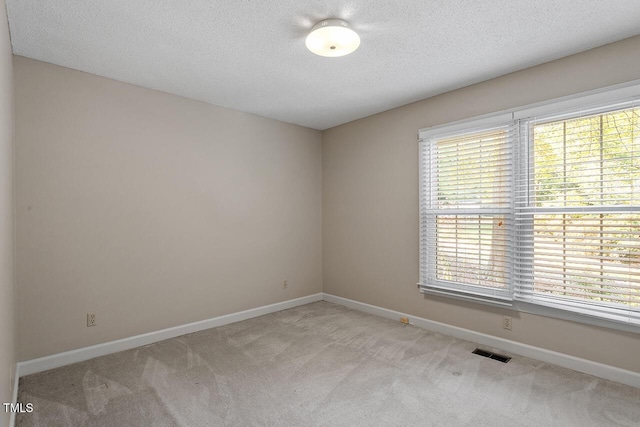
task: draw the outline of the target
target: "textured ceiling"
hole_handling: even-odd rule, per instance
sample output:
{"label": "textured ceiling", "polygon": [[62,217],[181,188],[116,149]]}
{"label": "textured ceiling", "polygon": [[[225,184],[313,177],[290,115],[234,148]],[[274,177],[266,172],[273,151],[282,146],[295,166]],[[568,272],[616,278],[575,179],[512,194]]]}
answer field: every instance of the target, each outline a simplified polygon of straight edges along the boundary
{"label": "textured ceiling", "polygon": [[[402,0],[390,1],[212,0],[6,0],[13,48],[16,54],[138,85],[317,129],[324,129],[431,96],[621,39],[640,34],[640,0]],[[361,36],[361,46],[354,54],[340,58],[326,58],[313,55],[305,47],[304,40],[308,30],[320,19],[336,17],[348,20]]]}

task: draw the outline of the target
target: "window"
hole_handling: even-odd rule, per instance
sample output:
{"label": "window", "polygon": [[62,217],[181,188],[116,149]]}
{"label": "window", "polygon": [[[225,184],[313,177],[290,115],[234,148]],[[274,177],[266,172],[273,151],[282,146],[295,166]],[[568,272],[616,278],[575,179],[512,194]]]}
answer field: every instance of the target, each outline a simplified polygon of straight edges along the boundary
{"label": "window", "polygon": [[511,300],[511,286],[510,261],[513,250],[511,231],[513,222],[512,177],[512,152],[515,130],[511,123],[486,126],[469,132],[455,133],[451,135],[433,135],[423,146],[424,166],[423,193],[423,230],[426,234],[422,240],[424,260],[423,282],[433,290],[465,293],[500,300]]}
{"label": "window", "polygon": [[567,113],[514,119],[513,113],[479,121],[421,131],[420,218],[420,287],[422,291],[503,304],[542,306],[640,326],[640,103],[630,101],[587,109],[575,109]]}
{"label": "window", "polygon": [[516,265],[516,295],[531,302],[624,321],[631,316],[640,321],[640,107],[613,105],[598,111],[584,112],[571,116],[527,120],[523,122],[524,149],[529,153],[523,160],[524,178],[519,190],[516,214],[519,233],[520,256]]}

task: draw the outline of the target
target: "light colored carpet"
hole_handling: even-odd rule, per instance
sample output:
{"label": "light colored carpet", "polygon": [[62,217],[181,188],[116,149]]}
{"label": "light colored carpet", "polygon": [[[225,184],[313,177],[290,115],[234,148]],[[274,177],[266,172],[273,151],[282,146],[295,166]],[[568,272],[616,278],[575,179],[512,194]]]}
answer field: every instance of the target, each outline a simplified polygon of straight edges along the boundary
{"label": "light colored carpet", "polygon": [[34,404],[34,413],[17,415],[17,426],[207,426],[230,425],[288,426],[521,426],[577,426],[640,425],[640,389],[634,388],[518,356],[506,364],[471,354],[475,344],[324,302],[318,302],[249,320],[180,337],[21,378],[19,386],[19,402]]}

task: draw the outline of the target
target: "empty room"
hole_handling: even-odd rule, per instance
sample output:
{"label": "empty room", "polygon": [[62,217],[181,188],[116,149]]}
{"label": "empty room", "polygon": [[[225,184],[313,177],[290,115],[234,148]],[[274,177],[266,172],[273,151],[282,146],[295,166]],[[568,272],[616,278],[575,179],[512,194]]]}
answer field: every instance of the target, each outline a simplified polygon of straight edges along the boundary
{"label": "empty room", "polygon": [[640,5],[637,0],[570,0],[244,1],[0,0],[0,403],[0,426],[640,426]]}

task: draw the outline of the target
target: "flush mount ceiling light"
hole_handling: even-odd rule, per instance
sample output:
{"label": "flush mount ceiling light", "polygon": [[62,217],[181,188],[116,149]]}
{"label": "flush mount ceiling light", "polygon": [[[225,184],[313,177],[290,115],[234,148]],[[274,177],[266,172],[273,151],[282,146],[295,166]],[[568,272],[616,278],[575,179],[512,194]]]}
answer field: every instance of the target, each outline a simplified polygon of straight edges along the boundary
{"label": "flush mount ceiling light", "polygon": [[352,30],[347,22],[340,19],[327,19],[319,22],[314,26],[306,39],[306,45],[309,50],[315,54],[326,57],[338,57],[350,54],[357,49],[360,44],[360,38],[356,32]]}

